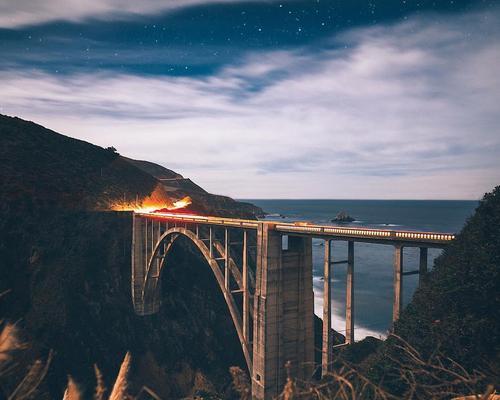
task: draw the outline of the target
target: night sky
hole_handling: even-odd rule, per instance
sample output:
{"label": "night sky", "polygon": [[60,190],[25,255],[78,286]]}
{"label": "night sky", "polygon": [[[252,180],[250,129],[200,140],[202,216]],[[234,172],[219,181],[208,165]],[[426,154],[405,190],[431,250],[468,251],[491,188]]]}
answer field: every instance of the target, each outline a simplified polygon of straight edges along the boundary
{"label": "night sky", "polygon": [[476,199],[500,183],[500,7],[499,1],[354,1],[273,1],[147,0],[143,1],[81,0],[0,0],[0,113],[32,120],[59,132],[104,146],[115,146],[122,155],[157,162],[191,178],[209,191],[245,198],[391,198]]}

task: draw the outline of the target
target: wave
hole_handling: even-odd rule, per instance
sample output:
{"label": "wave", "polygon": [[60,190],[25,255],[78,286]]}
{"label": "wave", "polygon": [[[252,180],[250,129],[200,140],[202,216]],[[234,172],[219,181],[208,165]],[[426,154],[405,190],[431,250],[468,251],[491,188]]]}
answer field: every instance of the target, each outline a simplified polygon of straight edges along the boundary
{"label": "wave", "polygon": [[[361,340],[368,336],[376,337],[380,339],[385,339],[388,333],[388,329],[370,329],[363,326],[355,324],[354,331],[355,337],[355,341]],[[331,327],[336,331],[343,334],[345,333],[345,316],[337,314],[336,312],[332,312],[332,316]],[[314,292],[314,311],[317,316],[322,319],[323,317],[323,297],[322,293],[318,293]]]}
{"label": "wave", "polygon": [[282,217],[282,215],[278,213],[268,213],[270,214],[266,214],[265,217]]}

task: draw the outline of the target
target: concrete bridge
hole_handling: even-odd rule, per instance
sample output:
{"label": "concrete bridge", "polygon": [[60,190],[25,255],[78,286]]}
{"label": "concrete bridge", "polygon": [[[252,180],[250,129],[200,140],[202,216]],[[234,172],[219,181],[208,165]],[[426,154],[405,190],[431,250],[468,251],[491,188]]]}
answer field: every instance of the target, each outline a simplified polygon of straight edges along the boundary
{"label": "concrete bridge", "polygon": [[[135,213],[133,219],[132,272],[132,295],[135,312],[140,315],[148,315],[158,312],[161,302],[160,280],[166,257],[176,239],[182,236],[187,237],[203,255],[212,271],[226,302],[238,336],[251,378],[253,399],[270,399],[280,394],[286,379],[285,363],[291,361],[291,373],[297,378],[310,379],[314,371],[314,299],[312,282],[312,237],[325,240],[323,318],[322,373],[326,374],[332,365],[331,304],[331,288],[332,266],[342,264],[347,265],[346,316],[346,345],[354,342],[354,254],[356,241],[394,246],[394,280],[393,321],[398,320],[402,307],[403,276],[420,273],[421,279],[427,271],[427,248],[443,248],[454,239],[454,235],[442,233],[386,230],[314,225],[306,223],[286,223],[160,213]],[[419,270],[403,271],[403,247],[420,247]],[[347,258],[338,260],[332,258],[331,241],[348,241]]]}

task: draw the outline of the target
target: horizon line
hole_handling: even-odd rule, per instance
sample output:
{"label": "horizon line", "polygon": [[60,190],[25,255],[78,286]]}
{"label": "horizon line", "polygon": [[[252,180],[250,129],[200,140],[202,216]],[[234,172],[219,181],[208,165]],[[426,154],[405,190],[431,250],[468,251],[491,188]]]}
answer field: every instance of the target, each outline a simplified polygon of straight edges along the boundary
{"label": "horizon line", "polygon": [[345,201],[472,201],[477,202],[481,201],[481,198],[475,199],[417,199],[400,199],[396,198],[392,199],[374,198],[266,198],[262,197],[254,198],[244,198],[234,197],[234,199],[239,201],[260,200],[292,200],[296,201],[300,200],[319,201],[328,201],[332,200],[336,201],[340,200]]}

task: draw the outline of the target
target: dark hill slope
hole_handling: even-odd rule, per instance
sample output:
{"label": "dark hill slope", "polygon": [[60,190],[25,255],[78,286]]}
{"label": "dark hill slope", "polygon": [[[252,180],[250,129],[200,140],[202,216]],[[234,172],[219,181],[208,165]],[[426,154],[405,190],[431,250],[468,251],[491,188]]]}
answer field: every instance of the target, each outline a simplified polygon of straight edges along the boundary
{"label": "dark hill slope", "polygon": [[114,151],[62,135],[34,123],[11,117],[0,115],[0,204],[18,209],[65,207],[74,210],[106,210],[116,204],[140,201],[152,195],[168,201],[174,201],[188,194],[194,199],[191,210],[201,213],[252,218],[263,212],[259,208],[247,203],[241,203],[227,197],[209,194],[201,188],[173,171],[159,165],[145,161],[137,161],[122,157]]}
{"label": "dark hill slope", "polygon": [[251,217],[264,215],[263,210],[249,203],[234,200],[230,197],[211,194],[206,191],[195,183],[190,178],[185,178],[171,170],[151,162],[134,160],[125,158],[130,163],[158,179],[165,188],[171,193],[175,193],[178,197],[191,196],[194,205],[198,207],[197,211],[211,215],[222,215],[239,217],[244,216]]}
{"label": "dark hill slope", "polygon": [[122,157],[127,161],[142,170],[158,179],[183,179],[182,175],[175,172],[162,166],[148,161],[138,160],[131,159],[126,157]]}
{"label": "dark hill slope", "polygon": [[155,178],[122,159],[115,153],[89,143],[64,136],[31,122],[0,115],[0,180],[2,187],[0,194],[0,203],[22,208],[41,207],[65,207],[73,209],[106,209],[109,203],[127,197],[146,196],[153,191],[157,182]]}
{"label": "dark hill slope", "polygon": [[[475,369],[490,370],[486,382],[500,384],[500,187],[496,187],[493,192],[486,195],[453,244],[436,260],[435,267],[415,294],[412,301],[404,311],[395,326],[395,333],[407,341],[419,351],[425,359],[437,351],[458,362],[471,371]],[[397,354],[394,340],[388,340],[382,347],[381,352],[366,365],[377,378],[386,377],[386,384],[402,389],[402,381],[392,382],[387,379],[395,364],[387,357]]]}

